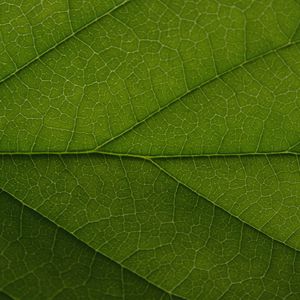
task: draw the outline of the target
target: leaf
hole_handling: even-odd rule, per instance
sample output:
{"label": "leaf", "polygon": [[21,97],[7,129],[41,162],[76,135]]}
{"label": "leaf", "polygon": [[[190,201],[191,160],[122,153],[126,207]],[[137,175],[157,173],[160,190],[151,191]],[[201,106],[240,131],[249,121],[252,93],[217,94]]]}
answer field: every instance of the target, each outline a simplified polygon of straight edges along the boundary
{"label": "leaf", "polygon": [[13,1],[7,1],[0,3],[1,9],[1,36],[3,43],[1,43],[1,66],[0,77],[5,79],[10,77],[44,54],[49,52],[63,42],[91,24],[99,20],[111,11],[118,8],[123,5],[128,1],[114,0],[105,0],[100,2],[93,0],[88,2],[82,0],[76,1],[58,1],[58,0],[43,2],[36,0],[25,2],[18,5]]}
{"label": "leaf", "polygon": [[150,285],[139,277],[103,256],[76,239],[66,232],[32,210],[26,207],[4,192],[0,192],[2,229],[1,240],[1,287],[2,291],[1,300],[6,295],[10,299],[9,295],[15,298],[40,299],[50,298],[55,299],[86,299],[91,298],[122,299],[126,298],[137,299],[144,297],[148,299],[170,299],[171,297],[155,287]]}
{"label": "leaf", "polygon": [[24,299],[115,299],[176,299],[298,299],[300,292],[300,215],[299,210],[300,188],[300,43],[300,5],[294,0],[262,1],[157,1],[126,1],[63,1],[17,5],[10,1],[3,3],[1,23],[2,41],[0,99],[0,160],[1,248],[0,296]]}

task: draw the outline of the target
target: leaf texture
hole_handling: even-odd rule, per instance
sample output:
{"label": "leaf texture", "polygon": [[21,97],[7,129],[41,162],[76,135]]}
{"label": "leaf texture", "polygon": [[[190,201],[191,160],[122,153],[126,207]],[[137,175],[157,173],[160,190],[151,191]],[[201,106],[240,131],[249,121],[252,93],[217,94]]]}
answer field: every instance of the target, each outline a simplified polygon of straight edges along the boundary
{"label": "leaf texture", "polygon": [[42,2],[37,0],[19,3],[15,1],[3,1],[0,3],[1,7],[1,65],[0,78],[4,80],[24,68],[30,63],[38,59],[44,54],[50,51],[92,23],[97,21],[107,14],[125,4],[128,1],[112,0],[105,0],[100,3],[94,0],[90,1],[81,0],[77,1],[72,0],[52,1]]}
{"label": "leaf texture", "polygon": [[[193,6],[188,2],[182,7],[181,2],[167,1],[132,1],[86,28],[13,77],[1,85],[2,102],[0,109],[10,116],[2,119],[3,126],[1,142],[1,149],[8,151],[61,151],[93,150],[146,119],[150,115],[173,102],[198,86],[237,66],[245,63],[250,59],[290,44],[299,22],[300,12],[299,6],[293,1],[279,1],[278,8],[271,6],[273,2],[267,3],[263,14],[256,14],[261,8],[251,3],[242,2],[235,7],[209,1],[196,1]],[[249,120],[245,130],[254,123],[256,137],[264,128],[264,122],[271,109],[261,108],[261,114],[251,123],[251,102]],[[223,108],[221,112],[215,111],[216,117],[209,126],[217,129],[221,124],[229,104],[224,100],[219,105]],[[295,87],[292,86],[289,101],[295,119],[299,114],[299,107],[295,108]],[[262,85],[255,81],[252,92],[255,103]],[[273,87],[266,86],[261,92],[266,95],[262,97],[272,102],[274,95],[267,95]],[[284,62],[272,62],[268,64],[280,63],[273,68],[279,73]],[[292,71],[288,69],[284,74],[280,75],[279,82],[286,78]],[[295,142],[290,138],[286,141],[282,141],[280,147]],[[284,85],[280,94],[285,94],[289,87]],[[296,51],[291,57],[290,65],[297,55],[297,50],[291,49]],[[299,79],[292,78],[292,84],[299,84]],[[257,41],[257,33],[264,36]],[[264,27],[272,28],[269,33]],[[245,105],[237,103],[238,108]],[[245,117],[243,113],[237,119]],[[234,119],[234,125],[240,126]],[[224,97],[232,96],[232,92]],[[204,142],[208,138],[203,136]],[[276,26],[271,25],[276,21]]]}
{"label": "leaf texture", "polygon": [[262,1],[200,0],[59,1],[23,3],[7,0],[0,3],[1,8],[0,135],[0,202],[1,207],[0,298],[31,299],[298,299],[300,295],[300,162],[300,4],[293,0]]}
{"label": "leaf texture", "polygon": [[[282,279],[287,283],[279,286],[284,290],[278,292],[285,296],[292,292],[299,294],[298,275],[294,269],[298,264],[299,252],[275,241],[216,207],[167,175],[148,162],[131,159],[124,160],[119,158],[91,156],[85,157],[49,158],[44,156],[35,159],[20,157],[2,163],[1,168],[10,180],[1,184],[7,191],[15,191],[14,196],[70,232],[93,248],[108,256],[152,282],[176,294],[193,299],[201,295],[214,299],[226,295],[229,300],[233,293],[244,294],[253,284],[253,299],[264,295],[275,296],[272,284],[267,288],[268,276],[274,276],[275,286]],[[274,272],[272,266],[279,272],[286,270],[286,275],[282,277]],[[276,249],[274,258],[272,248]],[[54,180],[53,173],[59,180]],[[278,261],[277,255],[283,262]]]}
{"label": "leaf texture", "polygon": [[32,299],[44,299],[48,298],[57,299],[139,299],[143,297],[147,299],[179,299],[165,293],[146,282],[139,277],[101,255],[77,240],[61,229],[29,208],[25,207],[5,192],[1,192],[1,219],[2,223],[1,234],[1,288],[8,297]]}

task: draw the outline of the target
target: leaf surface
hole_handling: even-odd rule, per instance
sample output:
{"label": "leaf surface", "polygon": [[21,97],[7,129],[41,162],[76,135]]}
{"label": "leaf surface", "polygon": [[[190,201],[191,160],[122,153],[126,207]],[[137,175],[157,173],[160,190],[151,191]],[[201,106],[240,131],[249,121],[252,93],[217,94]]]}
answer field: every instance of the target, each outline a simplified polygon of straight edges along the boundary
{"label": "leaf surface", "polygon": [[0,286],[3,292],[2,300],[6,294],[9,300],[9,294],[12,298],[41,299],[117,299],[139,299],[143,297],[147,299],[178,299],[163,292],[122,267],[96,252],[67,233],[65,231],[25,206],[5,192],[1,192],[0,196],[1,208],[1,258]]}
{"label": "leaf surface", "polygon": [[[199,146],[208,144],[207,152],[217,151],[225,138],[225,150],[242,138],[250,145],[242,147],[247,151],[261,147],[259,139],[265,129],[280,112],[282,97],[288,92],[288,106],[283,113],[283,122],[276,122],[275,127],[279,133],[277,147],[283,150],[296,143],[294,136],[298,132],[295,123],[300,114],[296,88],[299,84],[299,48],[290,46],[298,41],[294,35],[299,24],[300,8],[295,1],[265,1],[262,8],[259,4],[242,2],[234,5],[209,1],[195,1],[194,5],[188,1],[183,7],[180,1],[137,1],[130,2],[82,30],[1,85],[2,99],[0,109],[5,113],[1,121],[1,151],[18,152],[58,152],[93,150],[131,129],[165,108],[171,108],[170,104],[188,95],[206,82],[218,78],[224,73],[233,76],[230,71],[260,57],[256,78],[253,78],[253,70],[245,73],[235,88],[224,83],[215,89],[213,84],[214,95],[207,91],[210,102],[219,102],[214,107],[214,112],[207,113],[211,108],[205,104],[207,96],[196,91],[197,107],[191,109],[201,120],[204,115],[212,121],[202,120],[198,125],[194,116],[187,120],[175,120],[179,129],[169,133],[179,139],[176,151],[189,144],[198,149],[190,140],[186,142],[182,139],[194,128],[191,138],[199,138],[199,127],[204,126]],[[279,48],[287,49],[289,62],[285,62],[278,54],[267,55],[270,51],[276,53]],[[248,96],[237,95],[240,99],[234,99],[235,89],[244,90],[245,86],[252,91],[244,91]],[[260,79],[265,76],[263,69],[270,69],[268,76],[264,81]],[[180,131],[182,121],[190,124]],[[234,127],[227,137],[226,130]],[[201,104],[207,108],[201,111]],[[253,126],[253,134],[248,132]],[[245,124],[241,120],[247,117]],[[263,61],[266,54],[268,61]]]}
{"label": "leaf surface", "polygon": [[29,2],[17,2],[13,0],[7,0],[0,3],[1,29],[1,60],[0,81],[3,81],[24,68],[33,61],[37,60],[44,54],[50,51],[92,23],[96,22],[105,15],[125,4],[128,1],[114,0],[105,0],[100,3],[94,0],[90,1],[80,0],[58,0],[42,2],[38,0],[34,0]]}
{"label": "leaf surface", "polygon": [[141,299],[290,299],[297,299],[300,294],[300,162],[300,4],[295,0],[261,1],[154,0],[106,1],[59,1],[16,4],[10,0],[0,4],[1,8],[0,135],[0,195],[1,215],[0,298],[33,299]]}
{"label": "leaf surface", "polygon": [[[106,157],[95,155],[89,156],[70,156],[62,158],[58,156],[24,157],[3,158],[1,166],[7,180],[0,182],[1,186],[16,197],[77,237],[98,251],[110,257],[150,281],[179,296],[192,299],[202,297],[214,299],[219,298],[225,293],[229,299],[234,291],[240,295],[248,292],[249,284],[255,286],[252,297],[254,299],[262,294],[276,296],[272,290],[272,284],[267,288],[268,276],[274,276],[275,285],[279,284],[279,280],[284,280],[287,284],[280,284],[282,294],[298,293],[297,275],[298,257],[299,252],[268,237],[202,198],[155,166],[150,162],[133,158]],[[282,277],[270,268],[273,264],[278,272],[285,266],[286,273]],[[272,247],[276,247],[274,262]]]}

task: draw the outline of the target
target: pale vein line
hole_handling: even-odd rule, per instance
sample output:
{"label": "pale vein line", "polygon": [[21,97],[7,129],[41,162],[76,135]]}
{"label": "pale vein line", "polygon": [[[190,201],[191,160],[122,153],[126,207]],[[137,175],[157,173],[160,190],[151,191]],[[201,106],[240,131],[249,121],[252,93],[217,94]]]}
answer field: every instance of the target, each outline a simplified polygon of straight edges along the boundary
{"label": "pale vein line", "polygon": [[[199,196],[213,205],[217,207],[223,211],[224,212],[237,219],[243,224],[245,224],[254,230],[277,242],[282,244],[287,247],[295,251],[300,252],[300,249],[297,249],[285,243],[284,241],[278,240],[272,237],[266,233],[261,231],[255,227],[243,220],[238,217],[238,216],[231,213],[209,199],[203,194],[195,190],[170,173],[165,169],[158,163],[152,159],[148,158],[149,159],[138,157],[133,157],[137,159],[142,159],[151,163],[167,176],[171,178],[175,181],[180,184],[185,188],[189,190],[198,196]],[[20,202],[25,206],[31,209],[44,217],[54,224],[56,224],[58,227],[63,228],[54,222],[49,219],[48,217],[37,211],[26,204],[21,200],[18,199],[15,195],[8,192],[5,188],[1,187],[0,189],[11,196],[15,199]],[[73,233],[69,233],[76,238],[80,241],[82,241],[80,239],[76,237]],[[122,266],[123,266],[121,262],[119,262],[115,261]],[[101,254],[102,254],[100,251],[93,249]],[[70,232],[65,229],[63,229],[67,232]],[[102,255],[106,256],[105,254]]]}
{"label": "pale vein line", "polygon": [[183,182],[175,176],[170,173],[159,164],[154,161],[153,159],[148,160],[162,172],[172,179],[198,196],[199,196],[210,203],[214,206],[217,207],[234,218],[238,219],[242,224],[245,224],[254,230],[263,235],[269,238],[273,241],[275,241],[295,251],[300,253],[300,249],[294,248],[294,247],[287,244],[285,242],[272,237],[266,233],[253,226],[244,220],[240,219],[239,216],[235,215],[228,211],[223,208],[209,199],[204,195],[194,189]]}
{"label": "pale vein line", "polygon": [[45,151],[31,152],[0,152],[0,156],[7,156],[5,155],[14,156],[22,156],[29,155],[27,156],[44,155],[53,156],[60,155],[66,156],[79,155],[85,155],[89,154],[114,156],[121,157],[130,157],[144,159],[153,159],[182,158],[193,158],[202,157],[206,158],[213,157],[246,157],[248,156],[253,157],[270,155],[271,156],[300,156],[300,153],[296,152],[289,151],[267,152],[256,152],[234,153],[212,153],[190,154],[173,154],[167,155],[169,154],[163,155],[143,155],[127,153],[121,153],[106,151],[89,150],[85,151],[73,151],[68,152],[54,151],[49,152]]}
{"label": "pale vein line", "polygon": [[8,293],[8,292],[3,290],[2,288],[0,291],[0,297],[2,293],[4,295],[8,298],[8,299],[13,300],[15,299],[9,294]]}
{"label": "pale vein line", "polygon": [[68,35],[63,39],[49,48],[43,52],[42,52],[37,56],[33,58],[26,63],[24,64],[13,72],[9,74],[0,80],[0,84],[4,82],[21,71],[22,70],[36,61],[41,59],[41,57],[42,57],[56,48],[82,31],[98,21],[115,11],[124,6],[132,0],[125,0],[125,1],[107,11],[93,20],[89,22],[83,26],[74,31],[69,35]]}
{"label": "pale vein line", "polygon": [[[98,150],[108,144],[119,138],[140,125],[144,123],[152,117],[153,117],[177,102],[183,98],[197,90],[226,75],[246,65],[254,62],[266,56],[279,51],[290,47],[296,45],[300,44],[300,41],[291,41],[274,49],[267,51],[241,63],[221,73],[220,73],[204,82],[201,83],[192,88],[185,91],[185,92],[158,109],[153,112],[140,121],[134,124],[128,128],[124,130],[117,135],[107,140],[100,145],[93,149],[88,150],[84,151],[71,152],[72,154],[79,153],[77,154],[88,153],[92,153],[99,152]],[[123,6],[131,0],[126,0],[126,1],[121,3],[121,4],[110,10],[103,15],[82,27],[78,30],[63,40],[58,44],[49,49],[38,57],[33,60],[37,60],[43,55],[50,51],[60,44],[69,39],[76,34],[104,17],[114,11]],[[18,71],[17,71],[0,81],[0,84],[10,77],[16,74]],[[33,62],[33,61],[30,61],[19,70],[19,71],[27,66]],[[0,152],[0,154],[16,154],[16,152],[11,153],[5,152]],[[34,152],[23,152],[23,154],[37,154]],[[57,152],[55,154],[66,154],[69,152]],[[46,152],[39,152],[39,154],[46,154]]]}
{"label": "pale vein line", "polygon": [[0,190],[0,195],[2,190],[3,194],[4,193],[8,194],[10,196],[15,200],[28,209],[35,212],[37,214],[41,217],[49,222],[65,233],[70,235],[78,241],[86,246],[90,249],[92,250],[99,255],[103,256],[111,262],[116,264],[120,266],[120,267],[142,279],[150,285],[151,285],[159,289],[163,292],[169,295],[170,297],[175,296],[180,299],[185,299],[175,294],[172,295],[170,292],[161,287],[157,284],[148,279],[143,277],[134,271],[130,269],[120,262],[112,259],[112,258],[103,253],[89,245],[85,242],[80,239],[72,233],[67,230],[61,226],[57,224],[42,213],[38,211],[26,204],[21,200],[19,199],[14,195],[6,190],[2,188]]}
{"label": "pale vein line", "polygon": [[289,42],[277,48],[268,51],[259,55],[255,56],[250,59],[243,62],[221,73],[220,73],[206,81],[199,84],[192,88],[187,90],[182,94],[177,97],[153,112],[140,121],[134,124],[117,135],[109,139],[92,150],[97,150],[112,142],[133,129],[142,124],[148,120],[152,117],[158,114],[172,105],[176,103],[183,98],[201,88],[230,73],[246,65],[254,62],[265,57],[266,56],[279,51],[290,47],[296,45],[300,44],[300,40],[296,42]]}

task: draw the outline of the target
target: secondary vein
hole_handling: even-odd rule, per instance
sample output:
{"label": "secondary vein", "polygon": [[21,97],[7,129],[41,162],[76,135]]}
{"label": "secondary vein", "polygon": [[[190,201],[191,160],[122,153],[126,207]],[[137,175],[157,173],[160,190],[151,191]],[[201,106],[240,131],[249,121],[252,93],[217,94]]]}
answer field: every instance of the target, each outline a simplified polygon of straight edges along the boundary
{"label": "secondary vein", "polygon": [[64,43],[68,40],[93,24],[115,11],[129,3],[132,0],[125,0],[125,1],[109,10],[83,26],[74,31],[59,42],[55,44],[51,47],[46,50],[24,64],[13,72],[9,74],[0,80],[0,84],[4,82],[21,71],[22,70],[36,61],[41,59],[42,57],[56,48],[60,45]]}
{"label": "secondary vein", "polygon": [[111,143],[132,130],[141,125],[151,118],[158,114],[179,101],[183,98],[201,88],[213,82],[219,78],[224,76],[246,65],[254,62],[265,57],[266,56],[276,52],[290,47],[296,45],[300,44],[300,40],[295,42],[289,42],[281,46],[256,56],[252,57],[252,58],[241,63],[223,72],[218,74],[212,78],[195,86],[167,103],[166,105],[162,106],[138,122],[134,124],[117,135],[107,140],[92,150],[98,150]]}
{"label": "secondary vein", "polygon": [[[1,187],[0,192],[1,193],[2,192],[7,194],[13,198],[15,200],[19,202],[25,207],[33,211],[41,217],[49,222],[67,234],[69,234],[74,238],[98,254],[103,256],[108,259],[113,263],[114,263],[118,264],[121,268],[126,270],[131,273],[141,278],[146,281],[149,285],[151,285],[172,296],[172,294],[168,291],[156,284],[152,282],[148,279],[141,276],[137,273],[136,272],[131,270],[125,266],[125,265],[118,261],[116,261],[111,258],[105,254],[95,249],[85,242],[80,239],[75,235],[54,222],[46,216],[33,208],[24,203],[23,201],[19,199],[14,195],[7,191]],[[175,295],[174,294],[177,298],[180,296]]]}
{"label": "secondary vein", "polygon": [[198,196],[199,196],[209,202],[234,218],[238,219],[241,223],[245,224],[254,230],[264,235],[272,240],[282,244],[287,247],[293,250],[294,251],[300,252],[300,249],[295,248],[291,246],[280,240],[276,239],[272,237],[266,233],[253,226],[247,222],[239,218],[238,216],[231,213],[226,210],[209,199],[204,195],[195,190],[170,173],[160,165],[153,160],[151,158],[151,163],[155,166],[162,172],[192,192]]}

